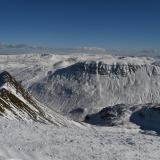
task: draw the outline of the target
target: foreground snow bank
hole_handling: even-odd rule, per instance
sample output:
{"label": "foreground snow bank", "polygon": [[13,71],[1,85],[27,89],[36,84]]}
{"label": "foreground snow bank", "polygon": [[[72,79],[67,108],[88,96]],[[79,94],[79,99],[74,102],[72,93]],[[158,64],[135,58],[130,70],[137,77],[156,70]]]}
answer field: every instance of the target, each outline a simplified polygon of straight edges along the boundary
{"label": "foreground snow bank", "polygon": [[138,129],[128,129],[112,127],[90,127],[86,128],[70,127],[63,127],[59,128],[52,125],[46,125],[38,123],[31,123],[12,121],[0,120],[1,125],[0,126],[0,160],[54,160],[83,160],[81,159],[89,160],[93,159],[98,160],[112,160],[110,159],[119,160],[128,160],[143,159],[147,160],[151,159],[158,160],[160,159],[160,155],[159,151],[160,145],[160,137],[157,136],[141,134]]}

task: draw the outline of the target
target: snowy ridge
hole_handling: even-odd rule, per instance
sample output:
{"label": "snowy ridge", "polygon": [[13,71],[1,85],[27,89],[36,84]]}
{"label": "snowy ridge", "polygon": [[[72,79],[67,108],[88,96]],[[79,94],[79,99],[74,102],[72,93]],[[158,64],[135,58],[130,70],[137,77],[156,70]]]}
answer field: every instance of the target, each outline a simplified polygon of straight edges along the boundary
{"label": "snowy ridge", "polygon": [[0,74],[0,85],[1,83],[0,90],[0,115],[5,118],[10,119],[15,119],[27,121],[35,121],[43,123],[52,124],[56,125],[57,126],[62,126],[77,125],[81,126],[81,125],[67,119],[55,112],[49,109],[48,109],[41,104],[25,91],[15,80],[8,72],[5,71]]}

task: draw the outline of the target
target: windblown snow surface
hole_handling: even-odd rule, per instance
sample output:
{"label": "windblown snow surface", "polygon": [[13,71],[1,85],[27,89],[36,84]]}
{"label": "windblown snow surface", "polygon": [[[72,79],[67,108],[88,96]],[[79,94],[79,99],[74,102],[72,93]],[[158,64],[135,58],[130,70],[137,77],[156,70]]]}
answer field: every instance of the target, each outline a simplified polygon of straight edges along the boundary
{"label": "windblown snow surface", "polygon": [[37,123],[28,123],[13,121],[8,121],[0,120],[1,125],[0,126],[0,159],[3,160],[85,160],[125,160],[159,160],[160,158],[159,147],[160,149],[160,137],[150,133],[152,135],[143,134],[139,133],[138,129],[134,128],[130,129],[131,128],[105,127],[91,127],[81,128],[69,127],[71,128],[64,127],[58,128],[54,126],[50,125],[45,125]]}
{"label": "windblown snow surface", "polygon": [[[46,125],[38,122],[30,121],[18,121],[14,119],[10,120],[4,118],[0,118],[0,160],[85,160],[142,160],[160,160],[160,154],[159,152],[160,144],[159,130],[152,129],[152,126],[159,128],[160,115],[159,106],[160,100],[159,95],[160,91],[159,78],[160,72],[159,63],[159,59],[147,57],[128,57],[104,55],[61,55],[39,54],[27,55],[0,55],[0,70],[5,70],[12,74],[22,85],[24,88],[29,90],[38,100],[46,105],[50,108],[66,115],[73,114],[71,117],[82,115],[78,120],[82,120],[87,115],[85,119],[88,124],[82,124],[71,121],[73,125],[59,127],[51,124]],[[116,105],[119,103],[125,103],[124,107],[129,107],[121,114]],[[92,125],[96,118],[101,125],[96,124]],[[150,129],[145,128],[144,124],[149,124]],[[133,111],[136,106],[139,110]],[[59,115],[62,120],[66,119]],[[108,118],[110,123],[108,126]],[[46,109],[47,112],[51,110]]]}

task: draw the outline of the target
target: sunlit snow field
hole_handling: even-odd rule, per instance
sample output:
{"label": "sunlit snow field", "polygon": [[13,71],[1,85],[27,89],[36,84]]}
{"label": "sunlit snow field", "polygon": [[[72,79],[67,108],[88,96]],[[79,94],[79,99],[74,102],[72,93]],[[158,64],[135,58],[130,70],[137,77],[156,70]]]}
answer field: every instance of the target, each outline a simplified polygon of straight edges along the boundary
{"label": "sunlit snow field", "polygon": [[[160,137],[153,131],[141,131],[138,126],[128,124],[127,126],[101,127],[92,126],[88,124],[65,127],[57,127],[53,125],[46,125],[34,122],[25,122],[14,120],[7,120],[2,118],[0,121],[0,160],[72,160],[93,160],[91,159],[100,160],[160,160],[160,155],[159,151],[160,145]],[[31,55],[0,55],[0,70],[6,70],[12,74],[24,87],[26,89],[35,82],[37,82],[47,75],[48,71],[63,68],[76,63],[76,62],[89,60],[102,61],[109,64],[114,63],[116,60],[120,63],[130,63],[138,65],[151,64],[156,61],[154,58],[144,57],[139,58],[133,57],[120,58],[108,55],[100,56],[92,55],[59,55],[39,54],[35,55],[29,54]]]}
{"label": "sunlit snow field", "polygon": [[50,125],[44,125],[37,123],[28,123],[13,121],[5,121],[1,120],[0,133],[0,159],[3,160],[53,160],[82,160],[84,159],[89,160],[93,159],[98,160],[140,160],[159,160],[160,158],[159,150],[160,144],[160,137],[150,133],[151,135],[142,134],[138,132],[138,129],[133,129],[110,127],[88,127],[84,128],[72,127],[62,127],[58,128],[54,126]]}

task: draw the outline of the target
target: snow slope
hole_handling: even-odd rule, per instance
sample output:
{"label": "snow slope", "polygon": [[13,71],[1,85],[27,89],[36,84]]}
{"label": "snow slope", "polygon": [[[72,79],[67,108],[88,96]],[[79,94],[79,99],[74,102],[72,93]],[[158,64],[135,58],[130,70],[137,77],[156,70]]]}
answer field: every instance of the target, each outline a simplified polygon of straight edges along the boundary
{"label": "snow slope", "polygon": [[27,92],[22,88],[20,84],[16,82],[16,81],[8,72],[4,71],[0,73],[0,114],[1,118],[9,119],[13,120],[14,119],[26,121],[33,121],[50,124],[53,124],[57,126],[61,126],[76,125],[76,123],[67,119],[55,112],[45,107],[36,100]]}
{"label": "snow slope", "polygon": [[52,125],[46,125],[38,123],[29,123],[10,121],[5,121],[1,119],[0,122],[1,123],[0,128],[0,160],[54,160],[83,160],[81,159],[90,160],[125,160],[159,160],[160,158],[159,147],[160,149],[160,137],[152,135],[146,134],[141,134],[138,129],[134,128],[130,129],[131,128],[105,127],[90,127],[83,129],[72,127],[55,127]]}

